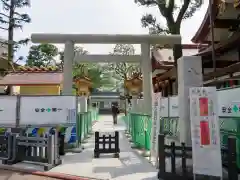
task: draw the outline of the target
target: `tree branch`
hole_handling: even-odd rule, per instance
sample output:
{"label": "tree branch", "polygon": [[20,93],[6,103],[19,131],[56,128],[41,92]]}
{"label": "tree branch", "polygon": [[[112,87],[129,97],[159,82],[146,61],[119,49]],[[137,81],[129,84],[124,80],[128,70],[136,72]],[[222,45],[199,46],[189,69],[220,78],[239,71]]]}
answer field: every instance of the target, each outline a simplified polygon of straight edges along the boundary
{"label": "tree branch", "polygon": [[187,10],[189,6],[190,2],[190,0],[184,0],[184,2],[180,10],[176,20],[176,24],[180,26],[185,13]]}

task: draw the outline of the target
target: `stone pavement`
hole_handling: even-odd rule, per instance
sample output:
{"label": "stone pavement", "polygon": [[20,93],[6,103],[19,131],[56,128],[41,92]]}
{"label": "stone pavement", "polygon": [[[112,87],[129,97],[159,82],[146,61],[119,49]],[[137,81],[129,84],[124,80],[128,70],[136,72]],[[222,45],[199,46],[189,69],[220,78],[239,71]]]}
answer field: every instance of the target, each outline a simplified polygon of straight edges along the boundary
{"label": "stone pavement", "polygon": [[34,175],[30,174],[16,172],[12,171],[4,170],[0,170],[0,180],[59,180],[55,178],[54,178],[39,176]]}
{"label": "stone pavement", "polygon": [[131,149],[130,144],[125,136],[124,132],[125,128],[123,120],[119,120],[117,125],[113,125],[111,116],[100,116],[99,120],[93,127],[93,131],[108,132],[112,132],[116,130],[120,131],[120,149],[121,151],[119,159],[108,156],[100,155],[99,159],[93,159],[94,141],[94,136],[90,137],[88,141],[84,146],[85,150],[81,153],[67,153],[63,158],[63,164],[52,169],[50,172],[56,172],[74,175],[79,176],[91,177],[100,179],[123,180],[129,179],[134,180],[157,180],[157,170],[144,158]]}

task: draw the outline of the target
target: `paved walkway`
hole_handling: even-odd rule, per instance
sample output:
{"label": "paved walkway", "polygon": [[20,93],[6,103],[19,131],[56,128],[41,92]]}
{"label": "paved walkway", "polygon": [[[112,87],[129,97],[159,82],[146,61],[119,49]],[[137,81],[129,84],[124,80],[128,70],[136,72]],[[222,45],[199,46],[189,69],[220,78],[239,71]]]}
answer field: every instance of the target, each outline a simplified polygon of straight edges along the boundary
{"label": "paved walkway", "polygon": [[22,173],[16,172],[5,170],[0,170],[0,180],[60,180],[56,178],[53,178],[47,177],[32,175],[33,174]]}
{"label": "paved walkway", "polygon": [[93,159],[94,140],[94,136],[90,137],[87,143],[84,144],[85,150],[81,153],[77,153],[73,154],[69,153],[63,157],[63,164],[52,169],[51,172],[56,172],[69,174],[79,176],[83,176],[97,178],[101,179],[122,180],[130,179],[133,180],[157,180],[157,170],[144,158],[139,155],[133,150],[131,149],[130,144],[124,134],[125,127],[123,122],[119,119],[118,125],[113,125],[111,116],[100,116],[100,120],[94,125],[93,129],[94,131],[107,132],[117,130],[120,132],[120,149],[121,151],[119,159],[115,158],[112,158],[112,156],[102,156],[98,159]]}

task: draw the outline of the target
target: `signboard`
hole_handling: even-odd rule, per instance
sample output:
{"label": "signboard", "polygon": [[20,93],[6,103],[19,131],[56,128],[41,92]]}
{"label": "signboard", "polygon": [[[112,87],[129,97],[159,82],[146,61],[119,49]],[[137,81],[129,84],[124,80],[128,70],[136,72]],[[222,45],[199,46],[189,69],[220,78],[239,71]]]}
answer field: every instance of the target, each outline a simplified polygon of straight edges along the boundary
{"label": "signboard", "polygon": [[20,99],[20,125],[51,125],[70,124],[74,124],[76,123],[77,113],[76,114],[77,108],[77,103],[76,96],[22,96]]}
{"label": "signboard", "polygon": [[221,158],[220,139],[220,135],[217,110],[218,103],[217,105],[217,93],[215,87],[197,87],[195,88],[190,88],[190,110],[191,130],[192,138],[193,170],[194,174],[213,176],[220,177],[222,176],[222,165]]}
{"label": "signboard", "polygon": [[178,96],[172,96],[174,97],[169,97],[169,109],[170,107],[169,112],[169,117],[179,117],[179,113],[178,110],[179,112],[178,103]]}
{"label": "signboard", "polygon": [[233,88],[235,89],[222,90],[217,92],[218,96],[218,115],[221,117],[240,117],[240,97],[239,99],[240,88]]}
{"label": "signboard", "polygon": [[160,111],[160,116],[163,117],[169,117],[168,106],[168,98],[161,98]]}
{"label": "signboard", "polygon": [[157,139],[159,131],[160,125],[160,107],[161,93],[153,93],[152,98],[152,122],[151,139],[151,151],[150,149],[151,156],[152,158],[152,156],[156,158],[155,161],[157,164],[158,154]]}
{"label": "signboard", "polygon": [[16,125],[16,121],[17,117],[16,118],[17,100],[17,96],[0,96],[0,125],[3,126],[14,126]]}

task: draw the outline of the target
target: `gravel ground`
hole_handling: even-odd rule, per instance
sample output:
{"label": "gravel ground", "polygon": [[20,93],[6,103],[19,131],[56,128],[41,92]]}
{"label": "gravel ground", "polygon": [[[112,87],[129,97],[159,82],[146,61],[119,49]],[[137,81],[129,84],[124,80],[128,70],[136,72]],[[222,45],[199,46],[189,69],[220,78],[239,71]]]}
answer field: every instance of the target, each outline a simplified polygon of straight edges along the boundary
{"label": "gravel ground", "polygon": [[29,174],[19,173],[11,171],[4,170],[0,170],[0,180],[59,180],[55,178],[50,178],[46,177],[33,175]]}

